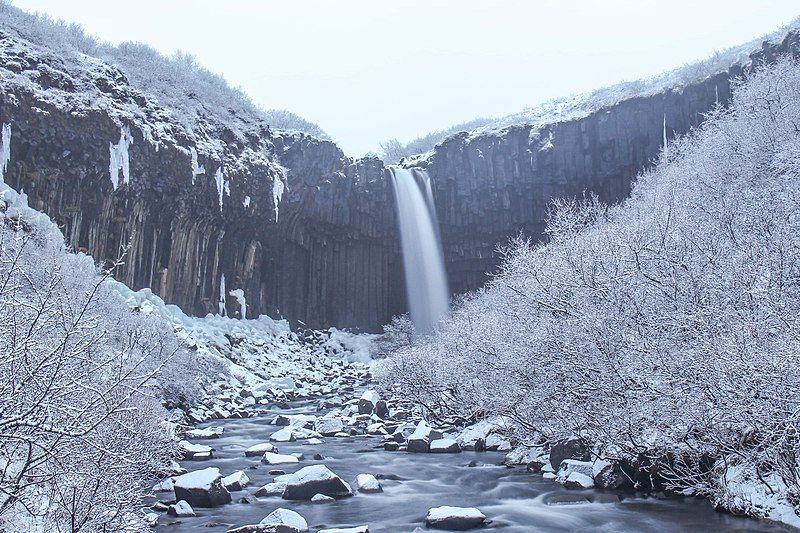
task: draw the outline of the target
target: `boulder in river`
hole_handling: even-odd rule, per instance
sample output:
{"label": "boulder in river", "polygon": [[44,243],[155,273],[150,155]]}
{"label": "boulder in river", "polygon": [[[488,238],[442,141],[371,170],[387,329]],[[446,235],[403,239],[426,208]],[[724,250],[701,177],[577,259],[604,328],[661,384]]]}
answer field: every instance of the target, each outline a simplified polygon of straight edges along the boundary
{"label": "boulder in river", "polygon": [[358,492],[365,493],[379,493],[384,491],[377,479],[371,474],[359,474],[356,478],[354,487]]}
{"label": "boulder in river", "polygon": [[213,457],[213,450],[210,446],[191,443],[185,440],[180,440],[179,445],[185,460],[201,460]]}
{"label": "boulder in river", "polygon": [[288,500],[309,500],[317,493],[336,498],[351,496],[351,488],[344,480],[331,471],[325,465],[319,464],[305,467],[292,474],[282,477],[281,481],[286,481],[287,485],[282,497]]}
{"label": "boulder in river", "polygon": [[240,470],[229,475],[223,478],[223,484],[228,491],[241,491],[249,484],[250,480],[244,471]]}
{"label": "boulder in river", "polygon": [[448,506],[442,506],[429,509],[426,519],[426,524],[429,528],[452,530],[466,530],[479,527],[484,524],[486,517],[479,509]]}
{"label": "boulder in river", "polygon": [[258,524],[242,526],[234,529],[229,529],[227,533],[303,533],[308,531],[308,525],[305,519],[300,515],[294,511],[282,508],[278,508],[271,513]]}
{"label": "boulder in river", "polygon": [[431,441],[429,447],[429,451],[432,453],[460,453],[461,451],[459,444],[453,439],[448,438],[444,438]]}
{"label": "boulder in river", "polygon": [[443,438],[441,432],[433,429],[423,420],[418,423],[418,424],[413,432],[408,438],[408,442],[407,446],[408,452],[417,453],[427,453],[429,450],[431,440],[435,440]]}
{"label": "boulder in river", "polygon": [[269,483],[265,485],[260,488],[255,492],[255,496],[262,497],[281,496],[286,489],[287,483],[280,481],[274,481],[276,482]]}
{"label": "boulder in river", "polygon": [[231,495],[222,483],[222,477],[218,468],[211,467],[201,470],[190,472],[176,478],[174,484],[175,496],[177,500],[186,500],[192,507],[213,507],[231,502]]}
{"label": "boulder in river", "polygon": [[287,426],[282,429],[275,432],[269,437],[271,441],[280,442],[292,442],[296,441],[296,438],[294,428],[291,426]]}
{"label": "boulder in river", "polygon": [[311,502],[316,504],[323,503],[327,503],[334,502],[335,498],[330,497],[323,494],[316,494],[311,498]]}
{"label": "boulder in river", "polygon": [[612,462],[598,459],[593,464],[592,476],[597,487],[605,489],[619,489],[625,487],[632,488],[632,484],[630,479],[624,472],[616,461]]}
{"label": "boulder in river", "polygon": [[339,528],[321,529],[316,533],[369,533],[369,529],[367,525],[363,525],[365,526],[360,526],[343,528]]}
{"label": "boulder in river", "polygon": [[195,517],[196,515],[189,503],[184,500],[181,500],[176,503],[168,507],[167,513],[168,515],[180,518]]}
{"label": "boulder in river", "polygon": [[265,452],[260,462],[270,465],[284,464],[295,463],[299,463],[299,458],[293,455],[288,455],[278,454],[270,452]]}
{"label": "boulder in river", "polygon": [[278,451],[277,447],[270,443],[260,443],[247,448],[244,452],[246,457],[256,457],[263,456],[264,453],[268,452],[277,453]]}
{"label": "boulder in river", "polygon": [[340,417],[324,417],[319,419],[315,422],[314,429],[323,436],[333,436],[344,430],[344,425]]}
{"label": "boulder in river", "polygon": [[594,480],[590,477],[579,472],[572,472],[563,482],[564,487],[570,489],[589,489],[594,487]]}

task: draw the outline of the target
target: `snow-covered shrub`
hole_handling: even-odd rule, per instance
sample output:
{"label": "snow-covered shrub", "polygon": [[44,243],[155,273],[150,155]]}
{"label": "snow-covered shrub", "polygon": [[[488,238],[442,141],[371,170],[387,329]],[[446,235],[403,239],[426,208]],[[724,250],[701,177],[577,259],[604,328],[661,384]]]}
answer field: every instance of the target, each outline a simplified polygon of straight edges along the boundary
{"label": "snow-covered shrub", "polygon": [[[607,457],[633,457],[643,452],[665,460],[662,473],[671,487],[707,495],[728,506],[733,502],[752,513],[767,515],[787,502],[798,503],[800,396],[800,76],[800,64],[784,58],[736,83],[731,107],[716,109],[701,128],[670,145],[654,169],[640,176],[628,201],[609,208],[590,198],[561,202],[550,216],[548,244],[512,243],[501,272],[483,289],[465,298],[433,336],[422,338],[383,363],[383,379],[399,385],[437,413],[469,416],[479,413],[506,415],[522,429],[556,439],[579,434]],[[742,504],[749,497],[760,504]]]}
{"label": "snow-covered shrub", "polygon": [[25,198],[0,182],[0,529],[58,531],[118,531],[138,529],[135,513],[148,478],[168,464],[175,452],[172,436],[163,424],[166,414],[160,403],[160,385],[180,380],[192,381],[191,368],[171,326],[163,320],[131,310],[108,281],[111,271],[101,271],[87,255],[67,253],[61,232],[46,216],[27,207]]}

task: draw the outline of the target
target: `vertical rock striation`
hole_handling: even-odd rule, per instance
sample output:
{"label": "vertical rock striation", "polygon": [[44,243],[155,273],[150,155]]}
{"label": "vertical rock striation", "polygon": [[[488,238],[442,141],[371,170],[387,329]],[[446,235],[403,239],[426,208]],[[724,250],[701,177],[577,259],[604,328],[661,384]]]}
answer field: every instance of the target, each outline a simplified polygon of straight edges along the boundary
{"label": "vertical rock striation", "polygon": [[[406,307],[394,206],[388,171],[378,158],[348,159],[335,144],[305,135],[274,131],[262,123],[240,119],[231,123],[204,115],[191,124],[129,84],[120,69],[87,56],[69,58],[6,31],[0,33],[0,122],[10,124],[11,157],[3,180],[28,195],[30,205],[49,214],[62,228],[70,246],[109,263],[130,245],[117,277],[133,288],[150,287],[167,301],[197,315],[217,312],[223,273],[227,291],[242,289],[250,317],[264,313],[299,321],[311,327],[339,326],[374,331]],[[432,178],[451,290],[459,293],[480,286],[498,263],[496,246],[519,232],[540,239],[548,202],[555,197],[595,191],[606,201],[621,201],[629,192],[632,178],[660,152],[665,119],[669,137],[690,131],[717,102],[724,104],[730,96],[730,78],[743,70],[737,67],[681,89],[623,101],[581,118],[538,127],[512,126],[496,132],[452,136],[415,163],[425,167]],[[765,46],[753,60],[767,60],[797,47],[798,35],[792,32],[782,43]],[[233,317],[240,311],[235,297],[226,295],[227,312]]]}

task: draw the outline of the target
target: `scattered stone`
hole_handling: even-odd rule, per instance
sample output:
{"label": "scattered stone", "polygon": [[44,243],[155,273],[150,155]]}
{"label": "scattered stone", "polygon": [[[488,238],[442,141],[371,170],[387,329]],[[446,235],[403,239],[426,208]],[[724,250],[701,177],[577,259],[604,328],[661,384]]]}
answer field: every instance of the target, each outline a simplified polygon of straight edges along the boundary
{"label": "scattered stone", "polygon": [[479,527],[484,524],[486,517],[478,508],[467,508],[447,506],[441,506],[429,510],[426,519],[426,525],[431,528],[453,530],[466,530]]}
{"label": "scattered stone", "polygon": [[357,491],[363,493],[379,493],[384,491],[377,479],[371,474],[359,474],[356,478],[354,486]]}
{"label": "scattered stone", "polygon": [[293,455],[285,455],[266,452],[262,458],[260,462],[270,465],[283,464],[294,463],[298,463],[299,459]]}
{"label": "scattered stone", "polygon": [[237,471],[223,478],[223,484],[228,491],[241,491],[249,484],[250,480],[244,471]]}
{"label": "scattered stone", "polygon": [[398,451],[400,446],[397,442],[389,441],[388,441],[383,444],[384,450],[389,451]]}
{"label": "scattered stone", "polygon": [[380,398],[377,392],[373,390],[366,390],[358,401],[358,410],[359,414],[371,414],[375,411],[376,405],[380,399]]}
{"label": "scattered stone", "polygon": [[584,474],[577,472],[571,472],[563,483],[564,487],[570,489],[588,489],[594,487],[594,482],[592,478]]}
{"label": "scattered stone", "polygon": [[270,443],[262,443],[249,447],[244,452],[246,457],[254,457],[263,456],[264,453],[268,452],[277,453],[278,449],[274,445]]}
{"label": "scattered stone", "polygon": [[311,499],[312,504],[313,503],[329,503],[335,501],[335,498],[330,497],[323,494],[315,494]]}
{"label": "scattered stone", "polygon": [[317,438],[311,438],[306,441],[306,444],[311,445],[319,445],[323,444],[323,441],[321,439]]}
{"label": "scattered stone", "polygon": [[339,528],[321,529],[316,533],[370,533],[367,525],[363,526],[359,526],[346,528]]}
{"label": "scattered stone", "polygon": [[290,426],[284,428],[275,432],[269,437],[271,441],[280,442],[292,442],[296,441],[296,438],[294,428]]}
{"label": "scattered stone", "polygon": [[192,507],[213,507],[231,502],[231,495],[223,484],[219,469],[213,467],[188,473],[176,478],[174,483],[175,497],[179,500],[186,500]]}
{"label": "scattered stone", "polygon": [[264,497],[281,496],[286,489],[287,483],[279,481],[275,481],[267,484],[258,489],[254,494],[258,497]]}
{"label": "scattered stone", "polygon": [[270,525],[283,526],[289,528],[286,533],[303,532],[308,531],[308,525],[306,521],[301,515],[294,511],[283,508],[278,508],[271,513],[260,522],[260,525]]}
{"label": "scattered stone", "polygon": [[309,500],[316,494],[323,494],[335,498],[339,498],[351,495],[351,489],[348,484],[324,465],[319,464],[305,467],[294,473],[286,476],[287,485],[282,497],[288,500]]}
{"label": "scattered stone", "polygon": [[272,469],[268,471],[269,474],[273,476],[278,476],[286,474],[284,470],[276,469]]}
{"label": "scattered stone", "polygon": [[324,460],[325,458],[326,457],[319,453],[315,453],[313,457],[314,460]]}
{"label": "scattered stone", "polygon": [[180,518],[195,517],[196,515],[191,506],[184,500],[179,500],[176,504],[168,506],[167,514]]}
{"label": "scattered stone", "polygon": [[431,441],[429,445],[429,451],[432,453],[460,453],[461,451],[459,444],[453,439],[448,438],[444,438]]}
{"label": "scattered stone", "polygon": [[244,504],[254,504],[258,503],[258,500],[252,496],[248,495],[246,495],[237,499],[237,503]]}
{"label": "scattered stone", "polygon": [[167,511],[169,506],[161,502],[156,502],[152,504],[150,508],[154,511],[161,512],[165,512]]}
{"label": "scattered stone", "polygon": [[324,417],[316,420],[314,427],[315,431],[326,437],[335,436],[344,429],[344,424],[340,417]]}
{"label": "scattered stone", "polygon": [[584,495],[580,494],[566,494],[560,493],[548,496],[546,500],[547,505],[557,506],[562,505],[575,505],[588,504],[592,502]]}
{"label": "scattered stone", "polygon": [[213,450],[210,446],[191,443],[185,440],[181,440],[179,444],[185,460],[199,460],[211,458],[213,455]]}

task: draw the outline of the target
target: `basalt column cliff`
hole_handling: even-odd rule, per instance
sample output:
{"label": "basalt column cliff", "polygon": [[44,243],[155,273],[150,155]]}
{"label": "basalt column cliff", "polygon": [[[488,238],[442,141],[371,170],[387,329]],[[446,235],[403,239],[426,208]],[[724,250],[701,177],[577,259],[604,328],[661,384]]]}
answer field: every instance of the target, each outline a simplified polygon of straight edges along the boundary
{"label": "basalt column cliff", "polygon": [[[121,69],[85,54],[69,58],[6,30],[0,33],[0,120],[5,126],[2,142],[11,144],[4,180],[28,195],[30,205],[50,215],[62,227],[72,248],[111,262],[130,244],[117,277],[136,290],[145,286],[192,314],[220,313],[220,299],[229,315],[241,314],[241,299],[229,292],[241,288],[249,318],[264,313],[318,327],[333,326],[375,330],[406,308],[394,204],[388,170],[378,158],[348,159],[332,142],[272,130],[264,123],[239,117],[226,109],[200,110],[191,121],[131,85]],[[628,194],[632,178],[661,150],[665,122],[668,137],[688,131],[717,103],[724,105],[730,94],[729,78],[743,70],[736,67],[684,88],[627,100],[576,119],[540,126],[514,126],[491,133],[453,136],[413,163],[426,168],[432,180],[451,290],[458,293],[478,287],[498,262],[496,246],[520,232],[540,238],[549,199],[594,190],[606,201],[619,201]],[[798,34],[791,33],[781,44],[766,46],[752,60],[767,60],[798,45]]]}

